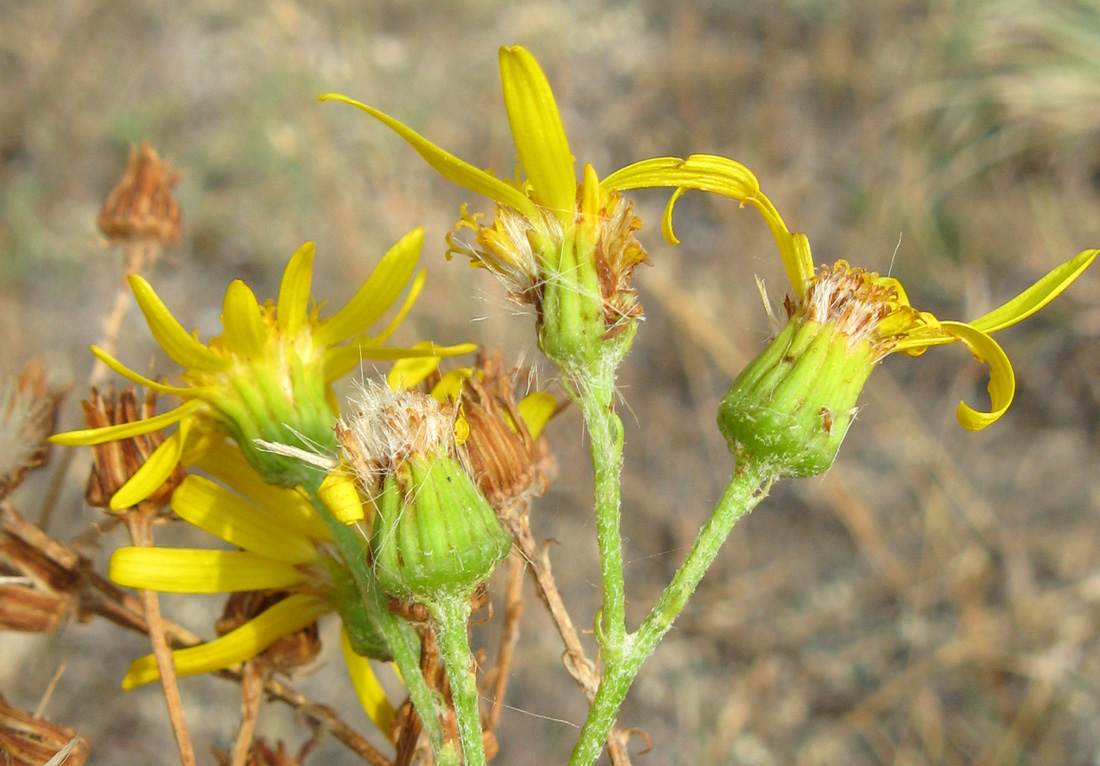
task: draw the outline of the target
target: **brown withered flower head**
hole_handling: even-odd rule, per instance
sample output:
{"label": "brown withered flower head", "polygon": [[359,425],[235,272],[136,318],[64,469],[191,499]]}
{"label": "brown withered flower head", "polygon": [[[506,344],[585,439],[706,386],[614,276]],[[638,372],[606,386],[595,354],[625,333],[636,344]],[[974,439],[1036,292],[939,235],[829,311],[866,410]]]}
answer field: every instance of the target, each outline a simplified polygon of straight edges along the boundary
{"label": "brown withered flower head", "polygon": [[519,502],[543,494],[556,471],[556,466],[541,431],[544,419],[536,424],[526,417],[524,403],[516,403],[515,390],[516,371],[504,372],[500,352],[487,353],[483,351],[478,354],[474,373],[464,382],[460,396],[461,412],[469,426],[469,434],[460,447],[460,455],[468,471],[485,497],[499,513]]}
{"label": "brown withered flower head", "polygon": [[90,755],[87,741],[73,730],[36,717],[30,713],[13,707],[0,694],[0,763],[4,766],[40,766],[49,762],[61,751],[68,747],[69,751],[63,762],[69,766],[82,766]]}
{"label": "brown withered flower head", "polygon": [[[296,632],[280,637],[256,657],[270,670],[287,673],[314,660],[322,648],[317,623],[313,622]],[[222,616],[217,622],[215,628],[219,636],[223,636],[248,622],[287,597],[289,593],[282,591],[248,591],[231,594],[226,603]]]}
{"label": "brown withered flower head", "polygon": [[182,233],[182,219],[179,205],[171,192],[180,177],[168,162],[161,161],[152,146],[146,142],[140,148],[132,147],[128,167],[125,174],[105,200],[98,221],[99,227],[108,238],[114,241],[146,240],[167,247],[179,241]]}
{"label": "brown withered flower head", "polygon": [[[110,499],[141,467],[165,438],[160,431],[93,445],[93,466],[85,492],[85,502],[94,507],[109,508]],[[140,405],[134,388],[129,386],[117,395],[112,391],[104,396],[94,388],[90,398],[82,402],[87,428],[94,429],[136,422],[154,417],[156,408],[155,392],[147,391]],[[167,504],[173,491],[186,474],[178,465],[164,483],[151,495],[139,505],[139,509],[161,508]]]}
{"label": "brown withered flower head", "polygon": [[5,497],[23,478],[27,471],[44,463],[48,455],[49,444],[46,440],[54,430],[59,395],[50,392],[43,365],[39,358],[28,363],[17,377],[9,377],[0,381],[0,498]]}

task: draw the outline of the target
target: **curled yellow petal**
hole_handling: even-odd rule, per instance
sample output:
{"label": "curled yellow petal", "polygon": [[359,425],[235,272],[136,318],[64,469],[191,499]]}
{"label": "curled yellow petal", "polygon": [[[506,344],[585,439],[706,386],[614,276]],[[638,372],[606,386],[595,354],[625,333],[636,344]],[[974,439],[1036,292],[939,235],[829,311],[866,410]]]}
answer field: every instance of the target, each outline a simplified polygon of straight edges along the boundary
{"label": "curled yellow petal", "polygon": [[422,228],[416,228],[407,234],[386,253],[371,274],[348,303],[333,316],[323,321],[314,333],[315,342],[320,346],[330,346],[347,340],[362,333],[385,313],[405,287],[415,270],[423,243],[424,232]]}
{"label": "curled yellow petal", "polygon": [[1018,296],[980,318],[967,324],[985,333],[993,333],[1026,319],[1047,305],[1071,284],[1090,266],[1100,253],[1100,250],[1092,249],[1084,251],[1051,271]]}
{"label": "curled yellow petal", "polygon": [[963,427],[973,431],[981,430],[990,425],[1002,416],[1010,405],[1014,397],[1015,383],[1014,373],[1010,361],[1003,350],[992,337],[966,323],[943,321],[941,325],[942,330],[961,341],[976,359],[990,366],[990,378],[988,389],[991,401],[990,411],[986,412],[975,410],[964,402],[960,402],[957,409],[957,419]]}
{"label": "curled yellow petal", "polygon": [[316,561],[321,555],[309,539],[295,534],[278,523],[275,517],[231,492],[202,477],[189,475],[173,493],[171,501],[172,510],[184,520],[231,544],[274,560],[294,564]]}
{"label": "curled yellow petal", "polygon": [[558,405],[555,396],[546,392],[536,392],[527,396],[517,404],[517,409],[531,436],[537,439],[549,420],[557,410]]}
{"label": "curled yellow petal", "polygon": [[150,496],[160,488],[177,467],[185,447],[191,423],[191,418],[180,421],[180,428],[159,445],[142,465],[118,490],[109,501],[110,510],[119,511],[135,506]]}
{"label": "curled yellow petal", "polygon": [[200,550],[152,547],[122,547],[112,554],[109,567],[109,578],[118,585],[162,592],[189,593],[223,593],[286,588],[305,581],[306,577],[297,567],[244,551]]}
{"label": "curled yellow petal", "polygon": [[153,337],[169,357],[186,369],[193,369],[211,372],[223,371],[229,364],[228,360],[210,349],[198,341],[179,324],[156,294],[152,287],[140,276],[132,273],[128,280],[137,302],[145,317]]}
{"label": "curled yellow petal", "polygon": [[237,353],[252,357],[258,356],[264,349],[268,335],[259,305],[252,290],[241,280],[234,280],[227,289],[223,303],[221,321],[225,329],[222,339],[228,348]]}
{"label": "curled yellow petal", "polygon": [[[387,384],[392,391],[404,391],[415,387],[438,369],[441,359],[437,356],[428,356],[426,357],[412,357],[400,359],[395,362],[387,376]],[[428,342],[423,342],[417,346],[426,346]]]}
{"label": "curled yellow petal", "polygon": [[312,269],[315,252],[315,242],[306,242],[293,254],[284,272],[279,291],[276,314],[279,329],[283,333],[293,336],[300,332],[308,318],[308,308],[312,276]]}
{"label": "curled yellow petal", "polygon": [[348,104],[361,110],[383,123],[408,143],[433,168],[447,179],[465,188],[513,208],[530,218],[537,217],[537,207],[519,189],[467,163],[433,144],[408,127],[383,112],[342,95],[329,93],[319,96],[320,101],[333,100]]}
{"label": "curled yellow petal", "polygon": [[331,531],[306,497],[297,490],[278,487],[268,484],[248,462],[239,448],[219,434],[210,439],[196,461],[197,466],[276,518],[277,522],[295,533],[316,540],[332,540]]}
{"label": "curled yellow petal", "polygon": [[388,739],[392,730],[394,710],[376,676],[368,658],[359,655],[352,649],[350,641],[345,629],[341,626],[341,646],[347,669],[357,696],[369,718]]}
{"label": "curled yellow petal", "polygon": [[180,421],[206,406],[204,402],[197,400],[190,400],[174,409],[148,419],[99,428],[77,430],[55,434],[49,438],[49,442],[66,446],[90,446],[128,438],[157,431]]}
{"label": "curled yellow petal", "polygon": [[[238,628],[213,641],[193,647],[174,651],[172,655],[177,675],[184,676],[217,671],[234,666],[257,655],[281,637],[291,634],[307,626],[332,609],[332,604],[326,599],[315,595],[295,594],[281,601]],[[122,682],[122,688],[128,690],[159,679],[155,658],[150,654],[133,662]]]}
{"label": "curled yellow petal", "polygon": [[791,233],[771,201],[761,192],[759,183],[754,174],[742,164],[730,159],[714,155],[697,154],[684,159],[669,157],[648,159],[627,166],[606,177],[601,183],[601,190],[623,190],[660,187],[677,189],[666,208],[662,223],[662,230],[667,241],[675,245],[678,241],[672,228],[672,211],[684,188],[720,194],[754,206],[762,215],[776,242],[796,296],[801,298],[813,273],[813,265],[808,242],[803,235]]}
{"label": "curled yellow petal", "polygon": [[552,211],[565,223],[571,224],[575,217],[577,182],[571,153],[554,96],[543,71],[532,55],[521,46],[501,47],[499,54],[504,100],[519,159],[526,173],[535,202]]}

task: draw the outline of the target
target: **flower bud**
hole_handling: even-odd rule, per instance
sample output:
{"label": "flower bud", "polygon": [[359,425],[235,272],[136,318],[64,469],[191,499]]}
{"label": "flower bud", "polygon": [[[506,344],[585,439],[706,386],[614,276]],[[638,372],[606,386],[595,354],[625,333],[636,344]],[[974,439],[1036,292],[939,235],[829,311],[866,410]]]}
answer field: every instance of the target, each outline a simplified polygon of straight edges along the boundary
{"label": "flower bud", "polygon": [[466,597],[490,576],[496,564],[509,553],[511,542],[492,509],[456,456],[456,411],[452,406],[417,391],[395,391],[368,382],[359,399],[351,402],[354,417],[336,429],[345,464],[355,472],[365,496],[372,498],[376,510],[370,544],[376,577],[384,590],[395,598],[430,604],[445,598]]}
{"label": "flower bud", "polygon": [[824,269],[811,281],[805,299],[796,305],[788,301],[789,323],[761,354],[742,371],[719,406],[718,425],[737,460],[755,460],[768,465],[778,476],[807,477],[823,473],[831,466],[856,412],[856,401],[875,364],[890,351],[897,339],[882,330],[882,324],[899,313],[896,288],[872,274],[840,262],[830,269]]}
{"label": "flower bud", "polygon": [[377,578],[384,589],[395,597],[420,603],[430,603],[445,597],[467,597],[492,574],[495,567],[509,552],[512,544],[492,509],[456,459],[441,455],[430,457],[417,455],[410,458],[397,475],[385,477],[381,497],[376,499],[378,513],[371,541],[371,549]]}

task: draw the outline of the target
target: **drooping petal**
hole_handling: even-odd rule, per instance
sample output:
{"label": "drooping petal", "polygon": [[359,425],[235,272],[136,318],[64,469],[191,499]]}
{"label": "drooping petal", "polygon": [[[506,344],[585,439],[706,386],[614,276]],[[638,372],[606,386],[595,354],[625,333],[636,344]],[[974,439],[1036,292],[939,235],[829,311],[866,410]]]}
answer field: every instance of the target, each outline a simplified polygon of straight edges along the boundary
{"label": "drooping petal", "polygon": [[172,394],[188,398],[201,395],[209,390],[209,387],[181,387],[169,385],[154,380],[135,372],[124,365],[105,351],[94,344],[90,349],[93,355],[102,362],[111,370],[132,381],[161,394]]}
{"label": "drooping petal", "polygon": [[317,345],[327,347],[347,340],[362,333],[387,311],[407,284],[416,267],[422,246],[424,233],[422,228],[416,228],[399,240],[383,257],[378,265],[349,302],[333,316],[323,321],[314,332],[314,338]]}
{"label": "drooping petal", "polygon": [[226,346],[236,352],[249,357],[259,356],[264,350],[268,334],[259,305],[252,290],[241,280],[234,280],[227,289],[223,304],[221,320],[225,329],[222,339]]}
{"label": "drooping petal", "polygon": [[319,97],[320,101],[335,100],[354,106],[380,121],[400,136],[438,172],[449,180],[465,188],[513,208],[533,219],[537,214],[536,206],[519,189],[469,164],[436,146],[408,127],[386,114],[343,95],[329,93]]}
{"label": "drooping petal", "polygon": [[393,716],[395,712],[374,672],[369,659],[356,653],[352,648],[346,631],[342,625],[340,632],[342,651],[353,686],[364,710],[370,719],[388,739],[392,731]]}
{"label": "drooping petal", "polygon": [[527,396],[517,404],[517,409],[532,438],[537,439],[549,420],[557,410],[558,404],[556,399],[553,395],[546,392],[536,392]]}
{"label": "drooping petal", "polygon": [[152,287],[140,276],[132,273],[128,280],[137,302],[145,317],[153,337],[169,357],[186,369],[194,369],[209,372],[218,372],[224,370],[229,364],[228,360],[213,351],[198,341],[179,324],[156,294]]}
{"label": "drooping petal", "polygon": [[276,518],[278,523],[298,534],[316,540],[332,540],[331,531],[307,499],[296,490],[277,487],[267,483],[249,463],[238,447],[229,443],[222,437],[211,441],[198,459],[196,465]]}
{"label": "drooping petal", "polygon": [[1010,361],[1003,350],[992,337],[966,323],[943,321],[940,327],[947,333],[961,341],[976,359],[990,366],[990,378],[988,389],[991,401],[991,409],[987,412],[975,410],[964,402],[960,402],[957,409],[957,419],[963,427],[974,431],[981,430],[990,425],[1003,415],[1013,400],[1015,387],[1014,373]]}
{"label": "drooping petal", "polygon": [[358,366],[365,360],[393,360],[408,357],[452,356],[470,353],[476,350],[477,344],[466,343],[449,346],[441,346],[429,343],[408,348],[389,347],[376,344],[373,342],[327,349],[324,354],[324,366],[326,379],[331,381],[341,377]]}
{"label": "drooping petal", "polygon": [[316,561],[321,555],[309,539],[295,534],[279,524],[272,515],[214,483],[199,476],[191,475],[186,478],[172,495],[171,509],[184,520],[235,546],[272,559],[292,564],[300,564]]}
{"label": "drooping petal", "polygon": [[[813,264],[808,241],[803,235],[790,232],[772,203],[761,191],[758,180],[744,165],[728,158],[712,155],[691,155],[686,160],[672,157],[654,158],[629,165],[603,179],[600,190],[623,190],[660,187],[679,189],[691,189],[720,194],[756,207],[769,227],[776,242],[796,296],[802,297],[813,274]],[[673,207],[683,192],[676,191],[665,210],[661,228],[666,238],[672,245],[677,243],[671,220]]]}
{"label": "drooping petal", "polygon": [[285,588],[306,581],[306,575],[295,566],[243,551],[181,549],[154,547],[125,547],[115,550],[111,557],[108,577],[118,585],[162,592],[189,593],[222,593]]}
{"label": "drooping petal", "polygon": [[1054,269],[1018,296],[978,319],[968,323],[971,327],[986,333],[993,333],[1026,319],[1047,305],[1070,285],[1100,255],[1100,250],[1092,249],[1083,251],[1073,258]]}
{"label": "drooping petal", "polygon": [[132,437],[157,431],[180,421],[206,406],[204,402],[197,400],[189,400],[174,409],[148,419],[99,428],[77,430],[51,435],[49,442],[67,446],[91,446]]}
{"label": "drooping petal", "polygon": [[[234,666],[257,655],[281,637],[292,634],[314,622],[321,616],[333,609],[332,604],[326,599],[315,595],[295,594],[279,602],[242,626],[213,641],[190,648],[174,651],[172,655],[177,675],[184,676],[217,671]],[[150,654],[133,662],[122,682],[122,687],[128,690],[159,679],[155,658]]]}
{"label": "drooping petal", "polygon": [[135,506],[155,493],[168,479],[178,465],[185,448],[192,420],[189,418],[181,421],[179,429],[158,446],[144,463],[118,490],[110,499],[109,508],[113,511],[118,511]]}
{"label": "drooping petal", "polygon": [[572,223],[575,217],[577,182],[572,156],[554,96],[544,73],[532,55],[521,46],[500,48],[499,59],[505,104],[520,162],[525,170],[535,202],[551,210],[566,223]]}
{"label": "drooping petal", "polygon": [[298,334],[307,321],[315,246],[314,242],[306,242],[293,254],[284,272],[278,296],[276,313],[279,330],[284,334],[291,336]]}
{"label": "drooping petal", "polygon": [[[403,391],[413,388],[438,369],[442,358],[435,356],[413,357],[401,359],[395,362],[387,376],[387,384],[392,391]],[[417,345],[425,345],[425,342]]]}
{"label": "drooping petal", "polygon": [[402,306],[387,325],[377,334],[370,338],[371,342],[377,344],[385,342],[402,323],[419,296],[424,286],[427,275],[427,269],[422,269],[413,280]]}

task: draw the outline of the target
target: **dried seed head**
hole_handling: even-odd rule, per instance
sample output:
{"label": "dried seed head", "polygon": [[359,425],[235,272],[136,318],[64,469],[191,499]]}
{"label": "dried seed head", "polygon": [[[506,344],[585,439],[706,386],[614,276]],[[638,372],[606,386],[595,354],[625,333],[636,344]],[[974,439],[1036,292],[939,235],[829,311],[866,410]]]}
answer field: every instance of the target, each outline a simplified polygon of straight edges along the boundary
{"label": "dried seed head", "polygon": [[62,749],[71,748],[64,762],[68,766],[82,766],[87,761],[90,751],[87,741],[73,730],[36,717],[30,713],[13,707],[0,694],[0,750],[1,762],[6,766],[40,766],[52,760]]}
{"label": "dried seed head", "polygon": [[0,502],[0,575],[5,581],[0,587],[0,628],[28,632],[53,633],[73,610],[75,593],[82,579],[76,570],[87,563],[67,546],[52,538],[20,515],[10,501]]}
{"label": "dried seed head", "polygon": [[337,437],[340,443],[344,460],[355,472],[365,491],[369,494],[375,493],[383,476],[395,473],[399,467],[412,456],[453,455],[456,446],[455,431],[456,409],[416,390],[396,392],[387,387],[368,380],[360,388],[358,396],[349,399],[350,415],[340,421],[337,427]]}
{"label": "dried seed head", "polygon": [[514,395],[515,372],[504,373],[499,351],[492,354],[480,354],[476,363],[479,374],[472,375],[463,386],[461,397],[462,412],[469,426],[469,434],[458,451],[468,471],[485,497],[499,514],[518,501],[544,493],[555,468],[545,438],[533,438],[518,410]]}
{"label": "dried seed head", "polygon": [[180,178],[168,162],[162,162],[150,144],[146,142],[139,149],[132,147],[127,171],[105,200],[98,222],[100,228],[109,239],[119,241],[148,240],[166,247],[177,242],[181,238],[182,226],[180,208],[171,191]]}
{"label": "dried seed head", "polygon": [[[86,502],[93,507],[109,508],[110,499],[134,474],[165,439],[160,431],[93,446],[93,465],[85,493]],[[149,390],[139,407],[134,387],[128,387],[116,396],[112,390],[105,397],[93,388],[90,398],[82,403],[88,428],[99,428],[144,420],[156,415],[155,394]],[[179,465],[161,486],[139,505],[141,510],[165,507],[172,493],[185,476],[184,470]]]}
{"label": "dried seed head", "polygon": [[60,397],[50,393],[41,359],[34,359],[26,365],[17,378],[6,378],[0,381],[0,498],[6,496],[22,479],[27,471],[44,463],[48,455],[48,438],[54,429],[57,405]]}
{"label": "dried seed head", "polygon": [[633,211],[633,203],[614,190],[609,195],[605,205],[601,211],[594,257],[599,282],[605,321],[610,335],[622,332],[625,328],[627,319],[640,317],[643,312],[631,283],[633,273],[636,267],[646,262],[648,255],[634,234],[643,224]]}

